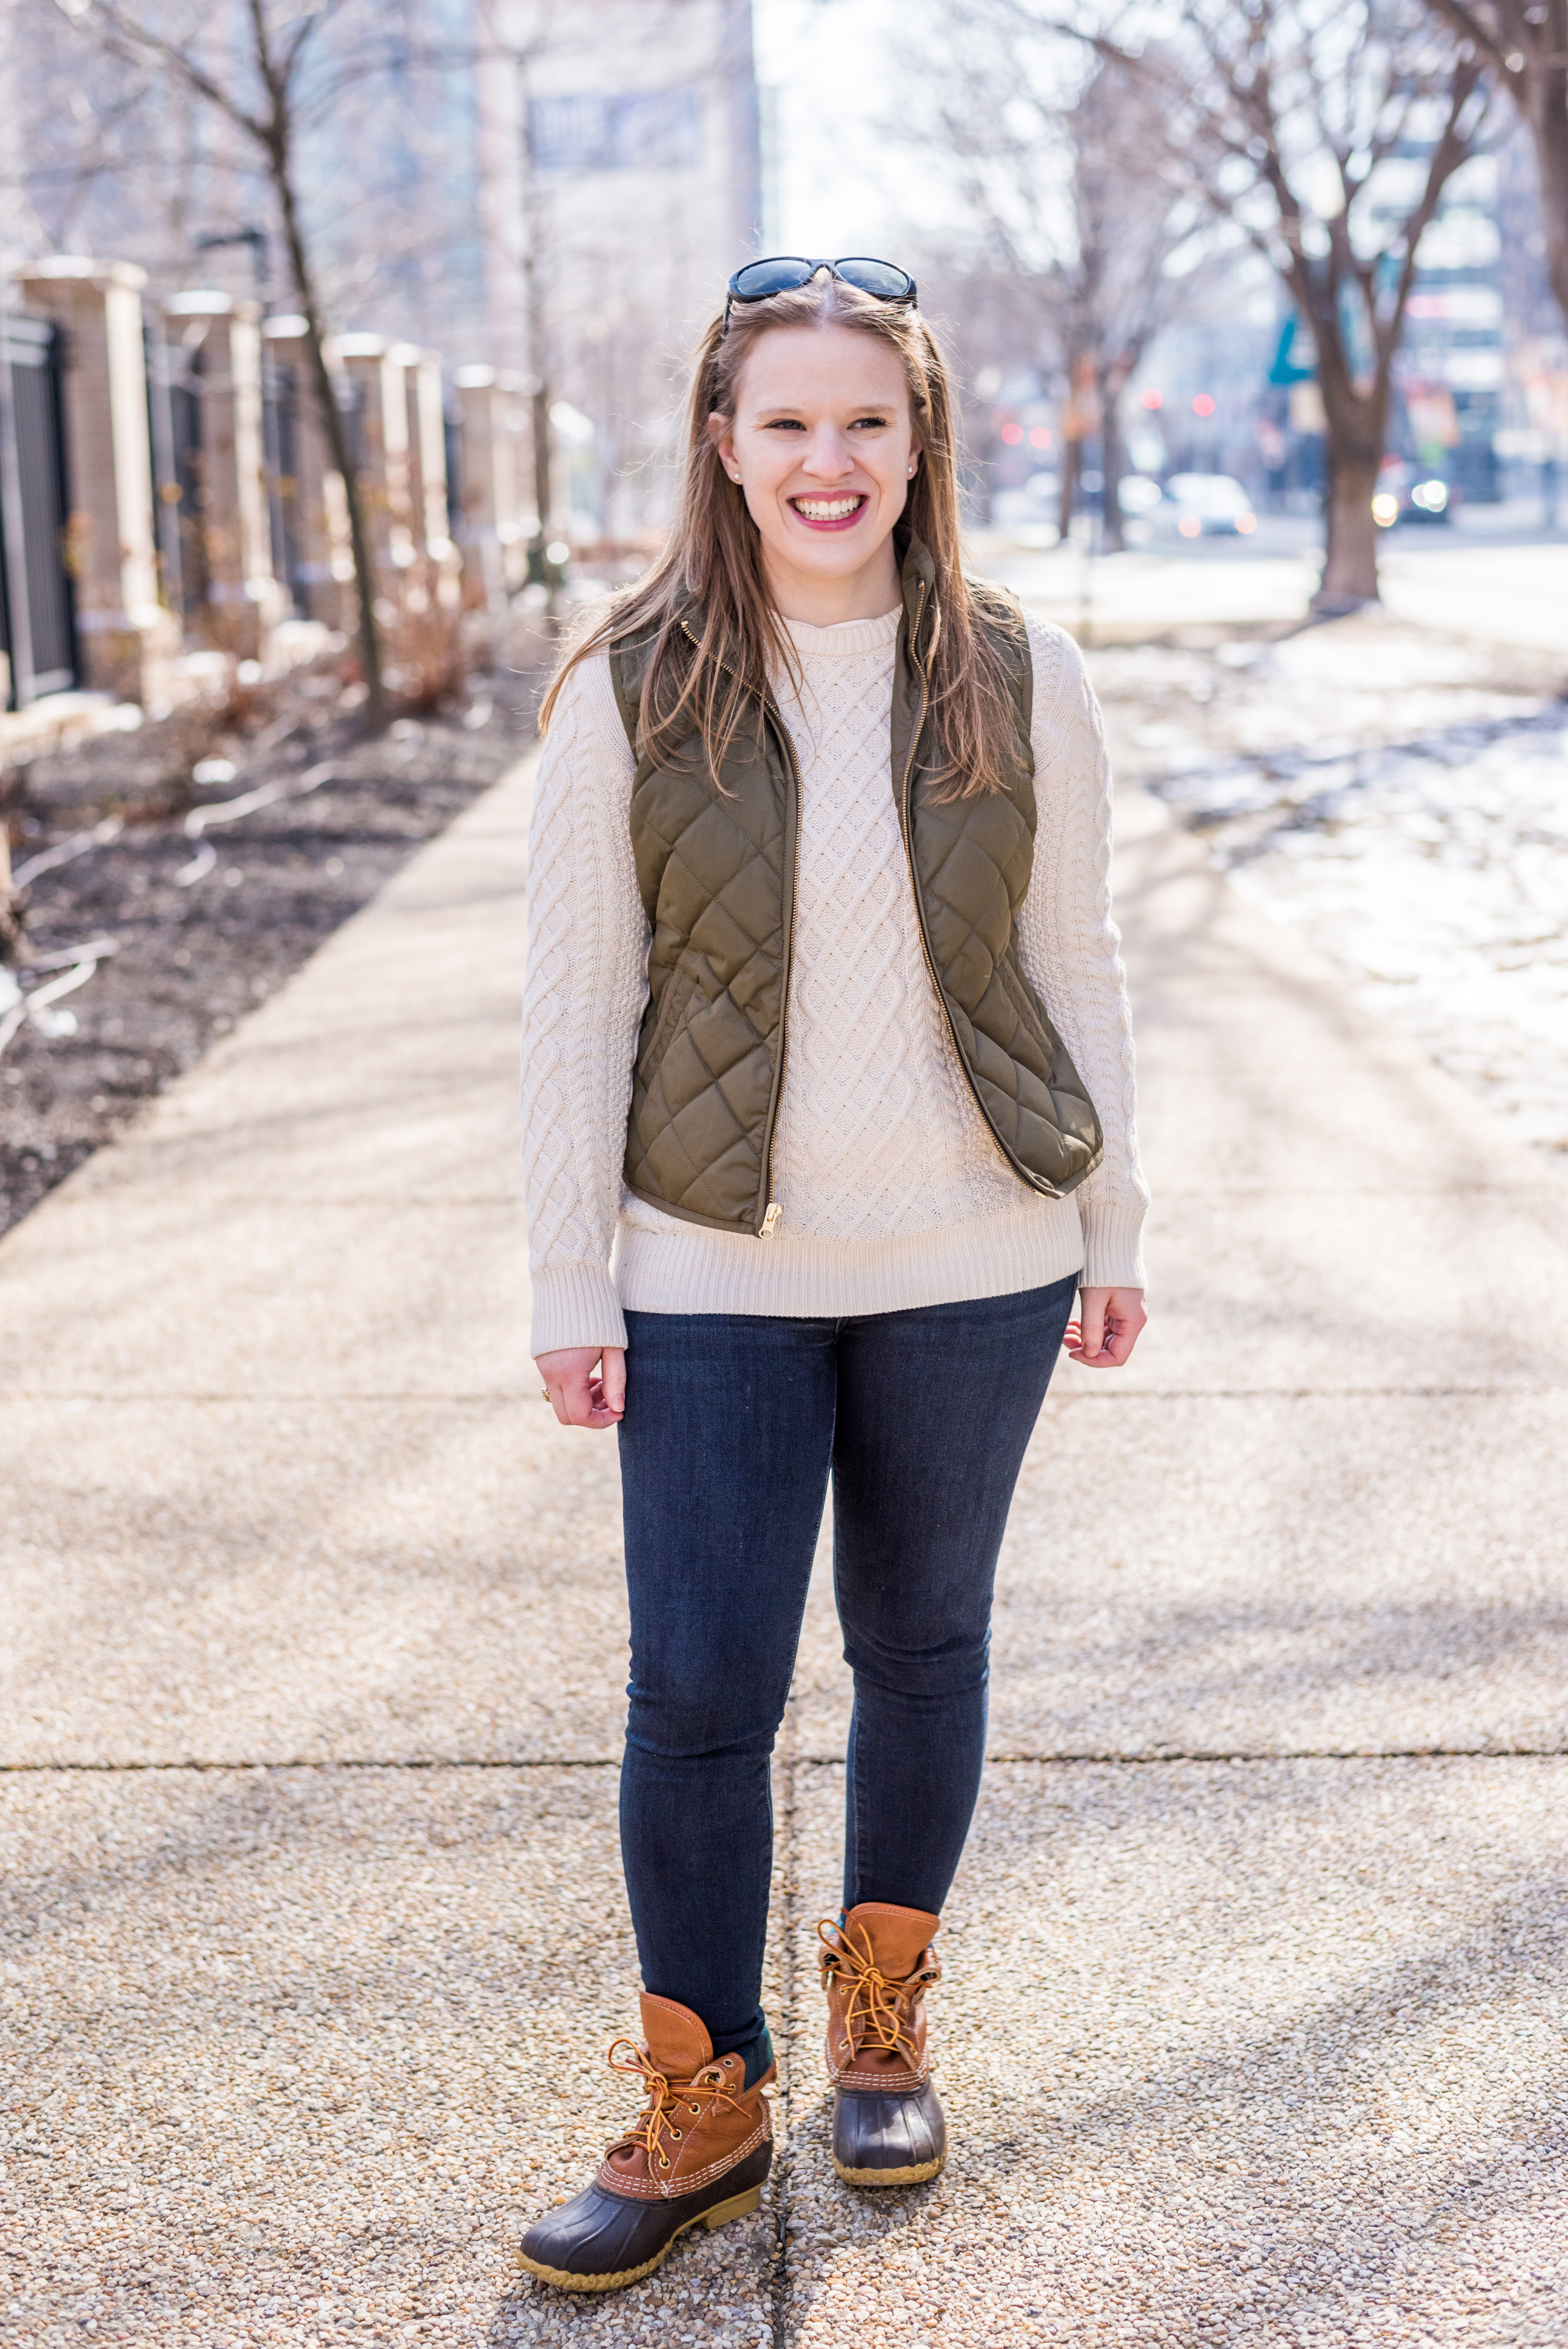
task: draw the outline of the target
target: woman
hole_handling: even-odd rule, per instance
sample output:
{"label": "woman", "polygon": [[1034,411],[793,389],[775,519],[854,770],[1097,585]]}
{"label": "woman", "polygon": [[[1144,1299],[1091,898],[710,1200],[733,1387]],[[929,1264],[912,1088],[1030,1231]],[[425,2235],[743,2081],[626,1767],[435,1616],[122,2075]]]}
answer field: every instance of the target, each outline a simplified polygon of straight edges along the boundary
{"label": "woman", "polygon": [[839,1610],[853,1678],[842,1914],[820,1927],[837,2172],[856,2186],[911,2185],[942,2168],[945,2127],[928,2068],[923,1994],[940,1972],[932,1947],[982,1775],[993,1571],[1016,1475],[1059,1349],[1099,1369],[1124,1363],[1144,1321],[1130,1017],[1109,907],[1109,783],[1097,710],[1072,641],[961,572],[952,405],[944,364],[905,273],[882,263],[778,261],[741,269],[697,356],[678,514],[663,558],[569,653],[550,692],[533,836],[523,1093],[537,1363],[562,1424],[619,1431],[633,1661],[620,1824],[642,1977],[642,2041],[616,2043],[610,2060],[645,2084],[647,2107],[586,2189],[528,2230],[523,2265],[564,2288],[609,2290],[648,2273],[683,2230],[755,2209],[769,2163],[772,2053],[759,1996],[771,1857],[769,1758],[786,1700],[830,1472]]}

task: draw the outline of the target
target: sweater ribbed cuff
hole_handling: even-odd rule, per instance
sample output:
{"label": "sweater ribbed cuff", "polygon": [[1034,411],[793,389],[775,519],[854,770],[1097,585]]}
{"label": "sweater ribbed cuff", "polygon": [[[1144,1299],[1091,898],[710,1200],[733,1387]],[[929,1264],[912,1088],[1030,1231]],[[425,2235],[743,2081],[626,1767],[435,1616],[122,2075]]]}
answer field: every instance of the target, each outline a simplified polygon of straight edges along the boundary
{"label": "sweater ribbed cuff", "polygon": [[626,1343],[625,1323],[608,1266],[581,1263],[537,1269],[532,1274],[532,1309],[530,1348],[533,1357],[562,1349],[606,1345],[624,1348]]}
{"label": "sweater ribbed cuff", "polygon": [[1079,1201],[1086,1257],[1080,1282],[1085,1287],[1127,1287],[1145,1289],[1147,1281],[1141,1248],[1141,1230],[1146,1210],[1141,1203],[1092,1202]]}

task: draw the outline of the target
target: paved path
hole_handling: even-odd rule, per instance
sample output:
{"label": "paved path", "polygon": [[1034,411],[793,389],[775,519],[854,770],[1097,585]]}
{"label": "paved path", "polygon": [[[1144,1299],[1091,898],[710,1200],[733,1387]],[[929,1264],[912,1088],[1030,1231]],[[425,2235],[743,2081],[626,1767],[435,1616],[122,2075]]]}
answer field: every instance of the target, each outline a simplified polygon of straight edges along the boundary
{"label": "paved path", "polygon": [[759,2219],[681,2251],[637,2292],[583,2306],[525,2285],[510,2258],[524,2214],[572,2189],[626,2107],[597,2051],[630,2017],[634,1966],[617,1886],[613,1812],[624,1636],[612,1444],[557,1430],[529,1376],[512,1107],[524,770],[458,823],[120,1143],[88,1164],[0,1247],[0,1477],[7,1678],[0,1690],[1,2341],[270,2343],[928,2344],[1568,2343],[1568,1579],[1563,1552],[1568,1323],[1563,1187],[1219,880],[1150,800],[1126,795],[1119,879],[1140,1026],[1157,1320],[1125,1378],[1064,1370],[1032,1447],[1004,1557],[988,1791],[947,1917],[936,2024],[956,2152],[933,2189],[883,2200],[841,2189],[826,2160],[811,1926],[834,1898],[846,1690],[825,1587],[816,1589],[779,1771],[780,1865],[769,1992],[790,2058],[775,2195]]}

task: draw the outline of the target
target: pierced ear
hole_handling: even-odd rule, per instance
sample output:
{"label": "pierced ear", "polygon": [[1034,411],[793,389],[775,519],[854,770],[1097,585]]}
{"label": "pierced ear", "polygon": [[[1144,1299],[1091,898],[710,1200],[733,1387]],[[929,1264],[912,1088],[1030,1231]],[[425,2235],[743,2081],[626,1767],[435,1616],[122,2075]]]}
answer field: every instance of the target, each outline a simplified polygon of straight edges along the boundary
{"label": "pierced ear", "polygon": [[735,453],[733,440],[733,420],[715,412],[710,412],[707,420],[709,439],[727,473],[733,481],[739,483],[740,471]]}

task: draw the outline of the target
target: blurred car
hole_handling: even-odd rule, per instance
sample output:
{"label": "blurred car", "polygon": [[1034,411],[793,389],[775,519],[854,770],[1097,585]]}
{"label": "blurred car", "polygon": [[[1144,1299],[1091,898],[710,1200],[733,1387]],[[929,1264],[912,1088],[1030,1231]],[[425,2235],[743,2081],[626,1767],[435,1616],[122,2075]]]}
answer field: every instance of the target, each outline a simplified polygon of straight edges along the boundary
{"label": "blurred car", "polygon": [[1140,518],[1150,515],[1162,501],[1162,493],[1159,482],[1146,474],[1135,473],[1123,476],[1118,484],[1118,503],[1124,515]]}
{"label": "blurred car", "polygon": [[1380,528],[1391,528],[1398,522],[1450,523],[1459,501],[1459,492],[1440,476],[1416,467],[1405,460],[1393,456],[1385,458],[1378,471],[1377,490],[1372,501],[1373,518]]}
{"label": "blurred car", "polygon": [[[1043,471],[1032,474],[1024,485],[993,492],[990,521],[995,527],[1026,533],[1024,543],[1053,543],[1059,512],[1060,482],[1057,473]],[[1048,542],[1041,533],[1051,533]]]}
{"label": "blurred car", "polygon": [[1240,482],[1226,475],[1191,473],[1175,474],[1165,483],[1161,504],[1155,512],[1161,527],[1190,539],[1213,534],[1251,534],[1258,524],[1249,497]]}

